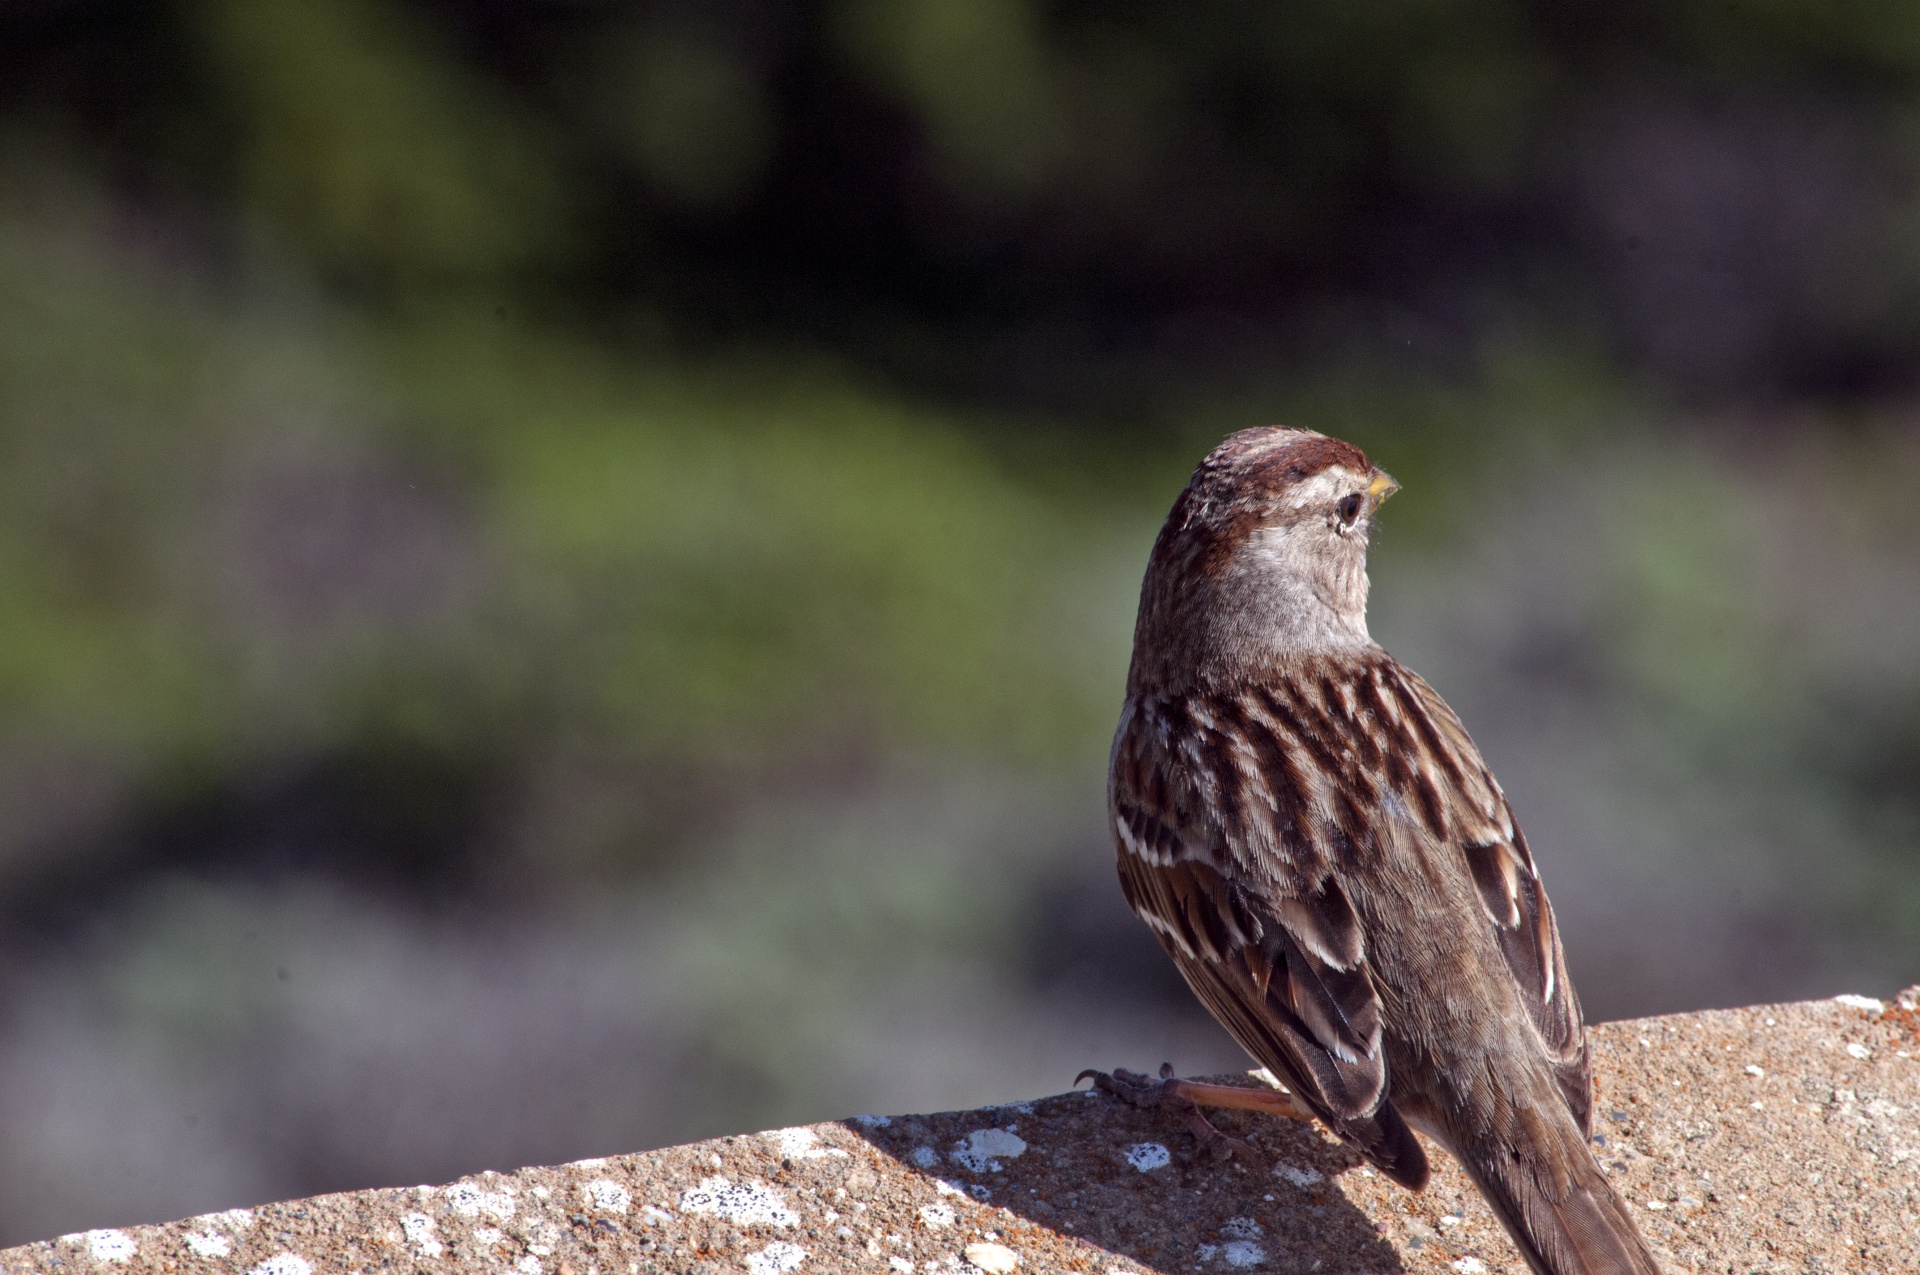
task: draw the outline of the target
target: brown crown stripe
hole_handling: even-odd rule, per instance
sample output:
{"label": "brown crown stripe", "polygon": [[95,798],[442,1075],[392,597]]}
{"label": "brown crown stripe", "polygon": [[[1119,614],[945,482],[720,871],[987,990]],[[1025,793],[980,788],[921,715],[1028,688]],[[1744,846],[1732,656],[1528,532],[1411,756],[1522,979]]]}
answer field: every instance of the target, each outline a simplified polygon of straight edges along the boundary
{"label": "brown crown stripe", "polygon": [[1255,483],[1264,484],[1307,477],[1339,464],[1363,473],[1371,467],[1364,453],[1352,444],[1306,431],[1282,426],[1269,426],[1240,431],[1228,437],[1202,462],[1199,473],[1210,474],[1231,468]]}

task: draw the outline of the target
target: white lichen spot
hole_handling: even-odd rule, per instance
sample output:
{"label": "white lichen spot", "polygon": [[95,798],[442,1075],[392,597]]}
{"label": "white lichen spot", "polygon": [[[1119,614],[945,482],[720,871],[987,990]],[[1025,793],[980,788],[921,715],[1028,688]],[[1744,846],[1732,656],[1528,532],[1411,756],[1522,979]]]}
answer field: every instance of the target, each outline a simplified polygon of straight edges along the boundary
{"label": "white lichen spot", "polygon": [[434,1219],[424,1213],[411,1213],[402,1218],[401,1224],[406,1240],[414,1246],[417,1253],[424,1258],[439,1257],[443,1251],[443,1246],[434,1235],[435,1225]]}
{"label": "white lichen spot", "polygon": [[232,1243],[229,1238],[210,1229],[203,1232],[189,1232],[184,1236],[184,1240],[189,1249],[197,1255],[203,1257],[228,1257],[232,1250]]}
{"label": "white lichen spot", "polygon": [[1452,1269],[1462,1275],[1484,1275],[1488,1268],[1480,1259],[1470,1256],[1458,1259],[1450,1264]]}
{"label": "white lichen spot", "polygon": [[957,1216],[953,1208],[942,1203],[932,1203],[920,1207],[918,1215],[923,1224],[933,1229],[940,1229],[953,1225]]}
{"label": "white lichen spot", "polygon": [[1033,1103],[1028,1100],[1007,1104],[1002,1104],[1002,1109],[1014,1111],[1022,1115],[1033,1115],[1035,1110]]}
{"label": "white lichen spot", "polygon": [[473,1236],[481,1244],[490,1246],[500,1243],[503,1237],[502,1232],[496,1228],[486,1227],[476,1227],[473,1231]]}
{"label": "white lichen spot", "polygon": [[1646,1202],[1646,1206],[1649,1210],[1658,1211],[1665,1211],[1669,1206],[1666,1201],[1654,1200],[1650,1200]]}
{"label": "white lichen spot", "polygon": [[593,1208],[605,1213],[625,1214],[631,1205],[632,1195],[617,1183],[605,1178],[598,1178],[583,1184],[582,1189]]}
{"label": "white lichen spot", "polygon": [[776,1240],[755,1254],[747,1254],[747,1270],[750,1275],[785,1275],[785,1271],[793,1271],[806,1261],[806,1250],[797,1244],[790,1244],[784,1240]]}
{"label": "white lichen spot", "polygon": [[1845,1047],[1845,1052],[1850,1056],[1856,1059],[1863,1060],[1870,1058],[1873,1051],[1868,1047],[1857,1042],[1849,1042]]}
{"label": "white lichen spot", "polygon": [[672,1216],[670,1212],[656,1205],[648,1204],[643,1207],[640,1212],[641,1221],[647,1225],[660,1225],[672,1221]]}
{"label": "white lichen spot", "polygon": [[951,1183],[943,1179],[935,1179],[934,1184],[937,1194],[944,1196],[951,1196],[965,1198],[967,1193]]}
{"label": "white lichen spot", "polygon": [[1437,1220],[1440,1228],[1444,1230],[1463,1224],[1466,1220],[1463,1215],[1450,1213],[1441,1215]]}
{"label": "white lichen spot", "polygon": [[1305,1189],[1323,1180],[1323,1174],[1311,1167],[1296,1166],[1284,1161],[1280,1161],[1275,1164],[1273,1171],[1274,1175],[1301,1189]]}
{"label": "white lichen spot", "polygon": [[967,1188],[967,1193],[976,1200],[984,1202],[990,1200],[992,1196],[992,1191],[983,1185],[971,1184]]}
{"label": "white lichen spot", "polygon": [[1199,1244],[1196,1249],[1196,1257],[1199,1262],[1208,1262],[1214,1259],[1219,1253],[1219,1246],[1214,1244]]}
{"label": "white lichen spot", "polygon": [[892,1271],[898,1272],[902,1275],[912,1275],[916,1267],[911,1260],[903,1257],[894,1256],[889,1259],[889,1266]]}
{"label": "white lichen spot", "polygon": [[892,1125],[892,1118],[884,1115],[868,1114],[862,1114],[851,1117],[853,1121],[866,1128],[883,1128]]}
{"label": "white lichen spot", "polygon": [[601,1156],[573,1161],[568,1167],[583,1169],[597,1169],[605,1166],[607,1160]]}
{"label": "white lichen spot", "polygon": [[1250,1241],[1242,1240],[1235,1240],[1225,1244],[1221,1251],[1221,1257],[1230,1267],[1245,1268],[1261,1265],[1266,1261],[1267,1255],[1262,1247]]}
{"label": "white lichen spot", "polygon": [[1020,1258],[1014,1251],[1000,1244],[983,1242],[969,1245],[962,1252],[968,1263],[986,1275],[1009,1275],[1020,1265]]}
{"label": "white lichen spot", "polygon": [[909,1156],[910,1162],[916,1167],[922,1169],[930,1169],[936,1166],[939,1161],[938,1153],[930,1146],[921,1146],[914,1149]]}
{"label": "white lichen spot", "polygon": [[123,1231],[116,1229],[98,1229],[85,1232],[84,1237],[90,1253],[96,1260],[123,1264],[128,1262],[136,1252],[135,1242]]}
{"label": "white lichen spot", "polygon": [[471,1182],[461,1182],[445,1188],[443,1194],[450,1209],[457,1215],[470,1218],[484,1214],[502,1221],[510,1220],[516,1212],[516,1203],[510,1193],[485,1191]]}
{"label": "white lichen spot", "polygon": [[808,1257],[808,1251],[790,1243],[777,1241],[746,1257],[745,1264],[751,1275],[783,1275],[798,1268]]}
{"label": "white lichen spot", "polygon": [[818,1134],[810,1127],[792,1127],[771,1131],[765,1135],[775,1141],[783,1157],[791,1159],[816,1159],[832,1157],[846,1158],[848,1153],[842,1149],[818,1146]]}
{"label": "white lichen spot", "polygon": [[683,1194],[679,1205],[687,1212],[720,1216],[737,1225],[768,1225],[787,1227],[795,1226],[799,1219],[776,1192],[757,1181],[735,1185],[725,1177],[715,1176],[703,1180],[699,1185]]}
{"label": "white lichen spot", "polygon": [[1009,1129],[989,1128],[974,1131],[954,1146],[949,1156],[968,1171],[976,1173],[1001,1171],[1001,1160],[1016,1158],[1027,1150],[1028,1144]]}
{"label": "white lichen spot", "polygon": [[1751,1064],[1747,1064],[1744,1069],[1746,1074],[1757,1077],[1764,1077],[1765,1073],[1763,1069],[1757,1065]]}
{"label": "white lichen spot", "polygon": [[222,1226],[230,1232],[244,1230],[252,1226],[255,1219],[251,1210],[239,1208],[197,1216],[194,1220],[207,1227]]}
{"label": "white lichen spot", "polygon": [[1144,1173],[1163,1167],[1170,1163],[1170,1153],[1164,1145],[1152,1142],[1144,1142],[1129,1146],[1124,1153],[1125,1160],[1139,1172]]}
{"label": "white lichen spot", "polygon": [[1221,1235],[1226,1238],[1250,1240],[1258,1238],[1262,1235],[1262,1228],[1254,1219],[1244,1216],[1235,1216],[1227,1219],[1221,1226]]}
{"label": "white lichen spot", "polygon": [[522,1275],[540,1275],[543,1266],[537,1256],[523,1256],[515,1265],[514,1269]]}
{"label": "white lichen spot", "polygon": [[247,1275],[312,1275],[312,1264],[305,1258],[295,1253],[281,1253],[270,1258],[252,1269]]}
{"label": "white lichen spot", "polygon": [[536,1197],[543,1200],[551,1197],[551,1190],[544,1185],[537,1185],[531,1188],[531,1193]]}
{"label": "white lichen spot", "polygon": [[1842,994],[1833,998],[1836,1003],[1876,1014],[1883,1013],[1886,1005],[1881,1000],[1871,997],[1855,994]]}

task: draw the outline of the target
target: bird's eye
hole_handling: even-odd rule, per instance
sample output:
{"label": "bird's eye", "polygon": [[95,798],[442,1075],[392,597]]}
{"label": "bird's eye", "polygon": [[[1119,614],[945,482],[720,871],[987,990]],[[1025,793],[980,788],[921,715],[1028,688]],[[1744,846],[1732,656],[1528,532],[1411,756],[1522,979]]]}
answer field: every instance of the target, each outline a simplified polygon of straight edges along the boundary
{"label": "bird's eye", "polygon": [[1353,493],[1346,496],[1339,501],[1336,507],[1337,512],[1342,521],[1351,524],[1358,518],[1364,506],[1364,497],[1358,493]]}

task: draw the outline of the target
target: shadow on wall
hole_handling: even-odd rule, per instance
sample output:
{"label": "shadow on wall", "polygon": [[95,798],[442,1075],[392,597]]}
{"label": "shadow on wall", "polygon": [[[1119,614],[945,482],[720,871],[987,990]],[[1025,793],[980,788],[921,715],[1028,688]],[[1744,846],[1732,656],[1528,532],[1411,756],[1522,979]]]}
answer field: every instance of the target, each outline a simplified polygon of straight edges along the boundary
{"label": "shadow on wall", "polygon": [[[1405,1267],[1374,1221],[1331,1185],[1336,1174],[1364,1170],[1355,1154],[1300,1122],[1242,1112],[1209,1113],[1217,1128],[1250,1142],[1274,1170],[1264,1175],[1236,1160],[1223,1162],[1198,1146],[1175,1112],[1140,1112],[1105,1094],[1082,1091],[981,1111],[893,1118],[857,1117],[847,1127],[911,1170],[938,1179],[942,1190],[1011,1210],[1046,1231],[1064,1233],[1168,1275],[1216,1260],[1231,1268],[1306,1263],[1332,1270],[1403,1271]],[[930,1229],[951,1223],[954,1211],[937,1203],[921,1208],[921,1219]],[[1091,1103],[1100,1106],[1099,1139],[1088,1137],[1085,1111]]]}

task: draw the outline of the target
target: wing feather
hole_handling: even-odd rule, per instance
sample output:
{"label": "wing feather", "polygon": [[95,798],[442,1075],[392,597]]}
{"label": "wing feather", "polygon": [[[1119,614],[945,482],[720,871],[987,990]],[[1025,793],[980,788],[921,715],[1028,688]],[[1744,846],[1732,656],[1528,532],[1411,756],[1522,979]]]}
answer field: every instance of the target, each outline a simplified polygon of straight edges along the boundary
{"label": "wing feather", "polygon": [[1585,1035],[1545,891],[1507,802],[1458,719],[1423,680],[1388,658],[1358,664],[1348,679],[1236,698],[1129,699],[1112,752],[1110,799],[1122,882],[1129,904],[1153,929],[1198,997],[1249,1053],[1276,1074],[1330,1125],[1401,1181],[1425,1180],[1425,1159],[1390,1100],[1381,1006],[1361,919],[1339,883],[1340,871],[1378,842],[1369,827],[1387,810],[1418,823],[1429,841],[1461,855],[1567,1104],[1584,1129],[1590,1119],[1590,1074]]}
{"label": "wing feather", "polygon": [[1525,838],[1505,796],[1456,714],[1422,677],[1389,660],[1389,672],[1405,689],[1413,715],[1428,721],[1430,734],[1447,756],[1461,818],[1459,848],[1465,856],[1509,970],[1521,989],[1533,1024],[1564,1098],[1583,1133],[1591,1134],[1591,1061],[1581,1009],[1566,970],[1564,953],[1551,906]]}

